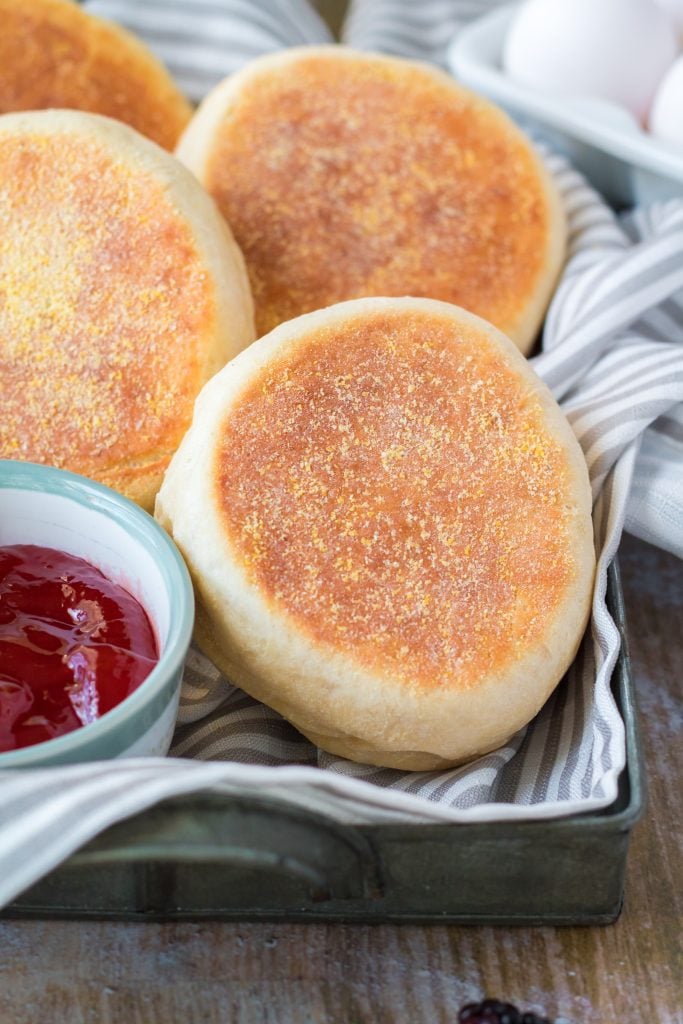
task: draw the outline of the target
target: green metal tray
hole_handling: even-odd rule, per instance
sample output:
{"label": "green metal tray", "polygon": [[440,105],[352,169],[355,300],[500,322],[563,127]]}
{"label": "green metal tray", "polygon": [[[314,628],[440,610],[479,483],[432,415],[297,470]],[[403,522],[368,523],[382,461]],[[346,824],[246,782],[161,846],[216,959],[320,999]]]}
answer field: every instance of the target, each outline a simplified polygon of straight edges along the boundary
{"label": "green metal tray", "polygon": [[624,872],[630,832],[643,807],[643,779],[619,572],[615,564],[609,574],[608,602],[622,637],[622,649],[612,683],[626,726],[627,766],[620,778],[618,800],[603,812],[548,821],[471,824],[349,826],[271,801],[207,795],[171,800],[113,827],[24,894],[4,912],[8,917],[89,917],[133,920],[210,919],[394,922],[453,922],[479,924],[594,924],[615,921],[622,905]]}

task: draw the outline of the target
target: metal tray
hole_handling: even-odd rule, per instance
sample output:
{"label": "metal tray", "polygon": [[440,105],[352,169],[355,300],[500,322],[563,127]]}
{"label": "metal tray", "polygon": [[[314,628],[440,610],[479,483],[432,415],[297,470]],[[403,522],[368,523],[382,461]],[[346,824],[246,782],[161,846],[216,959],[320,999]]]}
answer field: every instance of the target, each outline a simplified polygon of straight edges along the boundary
{"label": "metal tray", "polygon": [[344,826],[314,814],[271,801],[212,796],[173,799],[113,827],[24,894],[3,913],[9,917],[65,917],[139,920],[212,919],[395,922],[453,922],[479,924],[594,924],[615,921],[622,904],[624,871],[630,832],[643,807],[643,778],[619,572],[615,563],[608,574],[608,603],[623,639],[612,685],[626,725],[627,765],[620,779],[617,802],[602,812],[548,821],[471,824]]}

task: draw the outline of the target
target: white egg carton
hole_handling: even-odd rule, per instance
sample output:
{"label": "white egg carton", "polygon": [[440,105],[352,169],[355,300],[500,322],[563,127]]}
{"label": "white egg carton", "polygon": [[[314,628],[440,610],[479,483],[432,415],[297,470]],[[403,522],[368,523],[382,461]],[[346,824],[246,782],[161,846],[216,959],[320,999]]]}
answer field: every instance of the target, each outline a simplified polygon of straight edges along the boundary
{"label": "white egg carton", "polygon": [[563,153],[614,206],[623,207],[676,197],[683,198],[683,153],[646,133],[628,111],[608,101],[585,97],[561,97],[545,95],[512,80],[502,69],[501,56],[505,38],[518,4],[510,4],[495,10],[462,29],[449,48],[448,64],[455,77],[465,85],[490,98],[528,129],[541,129],[543,136],[553,148]]}

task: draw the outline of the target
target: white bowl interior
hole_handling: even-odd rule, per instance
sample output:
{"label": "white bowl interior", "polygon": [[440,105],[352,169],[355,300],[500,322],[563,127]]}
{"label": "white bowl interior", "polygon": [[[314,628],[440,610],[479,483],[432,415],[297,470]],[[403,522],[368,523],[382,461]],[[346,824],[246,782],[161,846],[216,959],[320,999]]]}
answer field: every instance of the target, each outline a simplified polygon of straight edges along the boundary
{"label": "white bowl interior", "polygon": [[543,136],[552,147],[565,154],[573,165],[612,203],[618,206],[648,203],[680,196],[683,185],[683,154],[670,145],[644,131],[634,118],[613,103],[590,97],[564,97],[547,94],[516,82],[503,71],[501,56],[506,35],[520,3],[516,2],[496,8],[462,28],[451,43],[448,56],[448,67],[459,81],[487,96],[519,120],[525,129],[541,129]]}
{"label": "white bowl interior", "polygon": [[0,490],[0,545],[31,544],[54,548],[86,560],[99,569],[112,581],[122,586],[143,605],[152,622],[161,654],[168,640],[171,616],[170,597],[161,572],[155,560],[141,541],[128,533],[124,527],[97,510],[62,495],[9,488]]}

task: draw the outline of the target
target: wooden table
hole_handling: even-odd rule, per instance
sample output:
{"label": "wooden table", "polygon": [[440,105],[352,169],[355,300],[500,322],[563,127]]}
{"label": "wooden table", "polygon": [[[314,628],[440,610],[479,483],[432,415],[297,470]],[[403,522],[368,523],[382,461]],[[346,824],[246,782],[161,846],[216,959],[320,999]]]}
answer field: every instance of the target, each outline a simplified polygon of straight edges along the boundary
{"label": "wooden table", "polygon": [[683,678],[683,565],[678,559],[627,537],[621,557],[649,785],[649,800],[645,817],[636,830],[630,852],[624,913],[615,925],[597,928],[519,929],[430,926],[376,926],[227,924],[142,924],[55,922],[0,923],[0,1024],[258,1024],[384,1024],[453,1023],[462,1003],[485,995],[508,999],[527,1009],[577,1024],[675,1024],[683,1022],[683,963],[681,957],[681,834],[677,833],[677,788],[681,775],[681,682]]}

